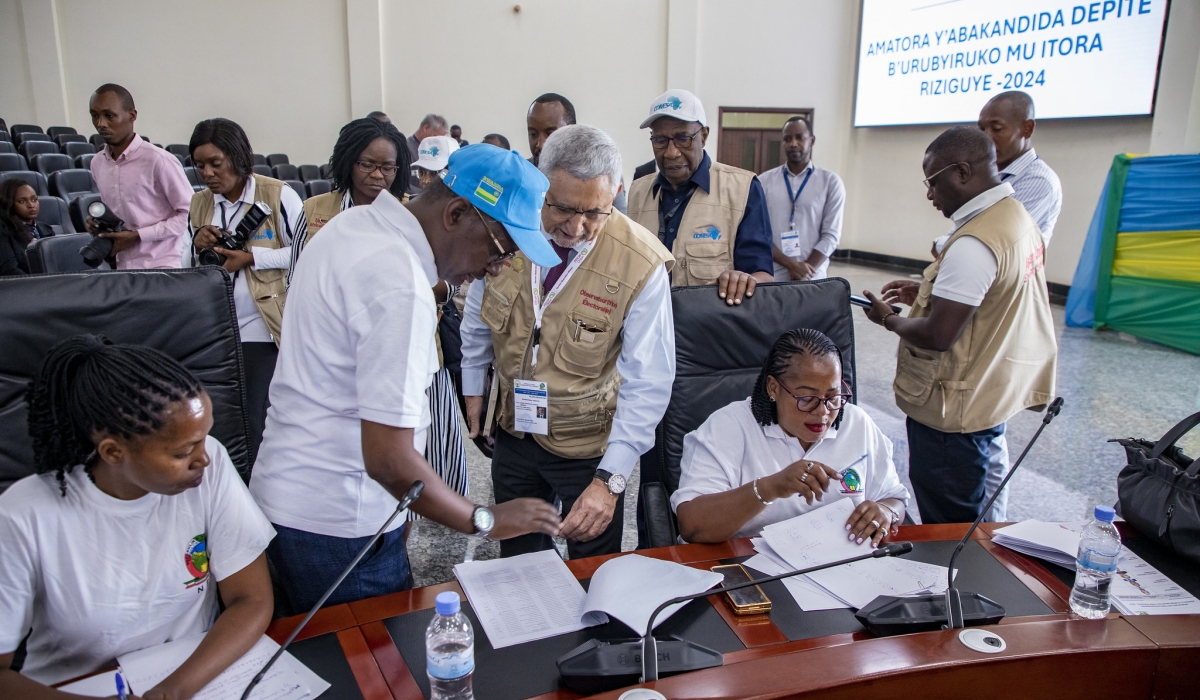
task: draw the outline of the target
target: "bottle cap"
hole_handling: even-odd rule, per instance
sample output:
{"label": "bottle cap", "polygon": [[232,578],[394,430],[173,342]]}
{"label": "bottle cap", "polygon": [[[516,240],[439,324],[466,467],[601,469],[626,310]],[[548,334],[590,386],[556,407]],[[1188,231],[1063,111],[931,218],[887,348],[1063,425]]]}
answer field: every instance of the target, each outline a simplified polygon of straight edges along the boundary
{"label": "bottle cap", "polygon": [[1105,522],[1113,522],[1115,518],[1115,511],[1112,507],[1105,505],[1097,505],[1094,510],[1094,515],[1095,519]]}
{"label": "bottle cap", "polygon": [[437,595],[435,602],[436,612],[440,615],[447,616],[457,614],[460,610],[460,598],[458,594],[454,592],[444,592]]}

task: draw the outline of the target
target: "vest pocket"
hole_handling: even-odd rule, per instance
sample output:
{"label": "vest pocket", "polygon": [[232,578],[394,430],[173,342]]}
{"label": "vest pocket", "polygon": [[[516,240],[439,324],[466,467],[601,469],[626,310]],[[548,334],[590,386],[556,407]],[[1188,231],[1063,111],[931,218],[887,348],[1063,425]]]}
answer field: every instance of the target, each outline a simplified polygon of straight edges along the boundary
{"label": "vest pocket", "polygon": [[569,313],[557,343],[554,358],[555,366],[567,373],[586,378],[598,378],[603,370],[612,341],[611,323],[606,319],[594,318],[580,313]]}
{"label": "vest pocket", "polygon": [[938,359],[917,354],[910,346],[902,344],[899,349],[894,389],[898,397],[914,405],[922,406],[929,400],[936,382],[935,378],[939,363]]}
{"label": "vest pocket", "polygon": [[686,268],[689,277],[698,280],[701,284],[715,282],[723,272],[732,268],[732,264],[729,245],[725,241],[720,242],[697,240],[685,240],[684,245],[685,260],[681,262]]}
{"label": "vest pocket", "polygon": [[619,378],[614,377],[617,381],[610,381],[596,391],[577,397],[555,401],[552,396],[549,403],[549,436],[554,439],[563,441],[590,438],[607,434],[611,427],[615,405],[615,396],[620,384]]}
{"label": "vest pocket", "polygon": [[519,294],[519,288],[516,280],[504,275],[486,280],[480,312],[480,318],[493,332],[500,333],[504,332],[512,312],[513,306]]}

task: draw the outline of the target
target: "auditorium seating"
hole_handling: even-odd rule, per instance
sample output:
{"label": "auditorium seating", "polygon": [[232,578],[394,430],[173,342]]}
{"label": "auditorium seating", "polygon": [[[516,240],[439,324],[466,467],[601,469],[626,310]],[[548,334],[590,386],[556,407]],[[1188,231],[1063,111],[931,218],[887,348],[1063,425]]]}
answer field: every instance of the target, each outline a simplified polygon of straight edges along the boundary
{"label": "auditorium seating", "polygon": [[74,159],[78,156],[88,154],[95,154],[95,149],[91,144],[85,141],[81,142],[73,142],[62,144],[62,152],[66,155]]}
{"label": "auditorium seating", "polygon": [[186,157],[190,155],[188,144],[167,144],[164,149],[174,154]]}
{"label": "auditorium seating", "polygon": [[320,168],[316,165],[300,165],[298,167],[299,179],[306,183],[313,180],[322,179]]}
{"label": "auditorium seating", "polygon": [[276,153],[277,154],[271,154],[266,157],[266,163],[272,167],[283,164],[289,164],[288,155]]}
{"label": "auditorium seating", "polygon": [[29,132],[23,132],[17,134],[13,141],[19,150],[23,144],[29,143],[42,142],[51,144],[55,146],[55,150],[57,150],[57,146],[49,136],[43,133]]}
{"label": "auditorium seating", "polygon": [[81,169],[90,169],[90,163],[96,154],[90,153],[86,153],[81,155],[75,156],[74,161],[75,167]]}
{"label": "auditorium seating", "polygon": [[183,167],[188,167],[188,157],[177,153],[172,153],[178,160]]}
{"label": "auditorium seating", "polygon": [[185,165],[184,170],[185,175],[192,186],[194,192],[198,192],[206,188],[197,170],[193,167]]}
{"label": "auditorium seating", "polygon": [[8,171],[0,172],[0,182],[10,179],[20,179],[31,185],[39,196],[45,196],[49,195],[46,178],[42,173],[29,170],[21,170],[19,171]]}
{"label": "auditorium seating", "polygon": [[322,179],[317,179],[305,183],[308,193],[310,197],[330,192],[332,188],[330,181]]}
{"label": "auditorium seating", "polygon": [[9,129],[10,133],[15,141],[17,135],[23,133],[44,133],[42,128],[40,126],[29,124],[14,124]]}
{"label": "auditorium seating", "polygon": [[276,179],[285,180],[301,180],[297,166],[286,163],[272,166],[273,175]]}
{"label": "auditorium seating", "polygon": [[88,193],[77,196],[68,203],[69,216],[74,227],[77,231],[86,231],[86,227],[85,223],[87,215],[87,209],[94,201],[102,201],[102,196],[98,193]]}
{"label": "auditorium seating", "polygon": [[43,153],[35,156],[29,161],[32,169],[37,171],[48,177],[56,171],[70,169],[73,167],[73,159],[60,153]]}
{"label": "auditorium seating", "polygon": [[0,123],[0,141],[11,142],[12,140],[11,136],[8,132],[6,127],[4,127]]}
{"label": "auditorium seating", "polygon": [[10,141],[0,140],[0,153],[7,153],[14,154],[17,152],[14,144]]}
{"label": "auditorium seating", "polygon": [[331,179],[330,175],[331,173],[332,165],[329,163],[325,163],[320,166],[319,171],[322,179]]}
{"label": "auditorium seating", "polygon": [[284,180],[285,184],[292,188],[299,196],[302,201],[307,199],[308,195],[304,183],[298,180],[292,179]]}
{"label": "auditorium seating", "polygon": [[46,132],[51,138],[56,139],[63,135],[78,135],[78,132],[73,127],[65,126],[51,126],[46,129]]}
{"label": "auditorium seating", "polygon": [[27,170],[28,166],[26,159],[22,155],[15,153],[0,153],[0,172],[10,171]]}
{"label": "auditorium seating", "polygon": [[62,134],[54,138],[54,142],[58,144],[60,148],[69,143],[87,143],[86,137],[76,134]]}
{"label": "auditorium seating", "polygon": [[56,235],[72,234],[76,232],[70,218],[67,202],[56,196],[39,197],[39,212],[37,220],[50,226]]}
{"label": "auditorium seating", "polygon": [[103,261],[96,269],[88,266],[79,251],[92,240],[92,235],[85,233],[64,234],[33,240],[25,249],[31,273],[61,274],[66,273],[89,273],[94,271],[111,269],[107,263]]}
{"label": "auditorium seating", "polygon": [[104,148],[105,144],[102,138],[99,134],[94,134],[89,137],[89,142],[96,148],[96,152],[98,153]]}
{"label": "auditorium seating", "polygon": [[268,165],[266,158],[264,155],[256,153],[252,153],[253,165]]}
{"label": "auditorium seating", "polygon": [[18,152],[24,155],[27,160],[31,162],[33,157],[39,154],[48,153],[60,154],[60,150],[57,144],[50,141],[26,141],[18,144]]}
{"label": "auditorium seating", "polygon": [[50,175],[48,184],[51,195],[61,198],[68,202],[75,197],[87,193],[99,193],[98,187],[89,170],[75,169],[67,169],[54,172]]}
{"label": "auditorium seating", "polygon": [[254,173],[268,177],[274,177],[273,173],[270,166],[264,164],[262,165],[256,164],[251,167]]}

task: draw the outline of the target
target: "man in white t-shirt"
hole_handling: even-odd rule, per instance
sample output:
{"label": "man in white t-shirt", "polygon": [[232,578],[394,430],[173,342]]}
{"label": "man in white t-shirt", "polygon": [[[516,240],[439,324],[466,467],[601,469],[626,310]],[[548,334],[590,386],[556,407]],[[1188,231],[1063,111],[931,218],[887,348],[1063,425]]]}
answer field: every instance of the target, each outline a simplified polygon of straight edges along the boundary
{"label": "man in white t-shirt", "polygon": [[[539,231],[540,211],[549,181],[519,155],[487,145],[473,145],[452,154],[445,177],[432,181],[417,198],[404,205],[385,191],[372,205],[349,208],[330,221],[298,261],[292,278],[278,365],[272,385],[266,430],[250,484],[252,494],[279,534],[267,551],[290,603],[297,612],[311,607],[374,533],[383,527],[414,480],[422,480],[426,488],[412,510],[461,532],[502,539],[533,532],[556,535],[561,521],[551,505],[538,499],[516,499],[489,509],[466,501],[440,479],[422,456],[429,413],[426,391],[439,367],[434,342],[438,314],[431,288],[441,279],[455,284],[497,273],[501,264],[520,251],[539,264],[553,266],[559,259]],[[396,518],[373,552],[355,568],[326,603],[347,602],[406,589],[413,585],[403,538],[404,518]]]}

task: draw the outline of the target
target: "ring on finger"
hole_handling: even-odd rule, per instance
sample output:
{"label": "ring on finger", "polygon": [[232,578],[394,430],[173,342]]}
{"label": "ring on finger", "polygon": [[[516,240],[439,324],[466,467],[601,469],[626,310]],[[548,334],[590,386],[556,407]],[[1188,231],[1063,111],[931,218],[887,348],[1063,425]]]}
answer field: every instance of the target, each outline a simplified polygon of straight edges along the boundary
{"label": "ring on finger", "polygon": [[807,479],[808,475],[807,471],[800,477],[800,481],[801,483],[805,483]]}
{"label": "ring on finger", "polygon": [[809,461],[807,462],[806,463],[806,467],[805,474],[809,473],[812,470],[813,466],[813,462]]}
{"label": "ring on finger", "polygon": [[871,520],[870,523],[872,527],[877,528],[879,527],[879,522],[875,520]]}

